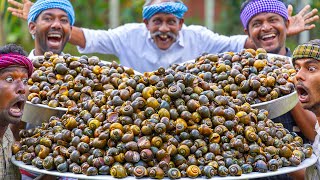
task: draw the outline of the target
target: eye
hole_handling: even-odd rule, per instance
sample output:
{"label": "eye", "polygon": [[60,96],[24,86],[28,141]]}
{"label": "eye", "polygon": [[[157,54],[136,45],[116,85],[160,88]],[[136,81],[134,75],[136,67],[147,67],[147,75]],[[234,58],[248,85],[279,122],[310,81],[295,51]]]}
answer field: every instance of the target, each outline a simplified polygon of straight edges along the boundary
{"label": "eye", "polygon": [[23,78],[22,81],[24,85],[27,85],[28,83],[28,78]]}
{"label": "eye", "polygon": [[61,22],[64,23],[69,23],[69,20],[67,18],[63,18],[62,20],[61,18]]}
{"label": "eye", "polygon": [[257,22],[253,22],[255,23],[252,23],[252,27],[256,27],[255,28],[259,27],[261,23]]}
{"label": "eye", "polygon": [[308,71],[310,71],[311,72],[316,71],[316,67],[314,66],[310,66],[309,68],[308,66]]}
{"label": "eye", "polygon": [[177,24],[176,23],[176,21],[174,20],[170,20],[168,23],[168,24],[173,25]]}
{"label": "eye", "polygon": [[49,22],[50,21],[53,19],[50,17],[44,17],[44,20]]}
{"label": "eye", "polygon": [[9,83],[12,83],[14,80],[11,76],[8,76],[8,78],[7,76],[5,80]]}
{"label": "eye", "polygon": [[161,24],[161,21],[158,19],[156,19],[152,22],[155,22],[153,23],[157,25]]}

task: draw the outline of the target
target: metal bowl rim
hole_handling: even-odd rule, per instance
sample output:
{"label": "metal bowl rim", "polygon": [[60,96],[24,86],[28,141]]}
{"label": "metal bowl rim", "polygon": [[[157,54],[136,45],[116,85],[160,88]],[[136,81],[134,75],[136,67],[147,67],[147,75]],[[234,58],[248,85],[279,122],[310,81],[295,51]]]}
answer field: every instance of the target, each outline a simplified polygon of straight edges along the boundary
{"label": "metal bowl rim", "polygon": [[284,99],[289,98],[298,94],[296,93],[298,92],[294,91],[293,92],[284,96],[282,96],[278,98],[268,101],[254,104],[251,105],[251,107],[255,108],[257,107],[266,105],[278,102],[278,101],[282,101]]}
{"label": "metal bowl rim", "polygon": [[26,101],[26,104],[37,107],[38,108],[44,108],[54,110],[61,111],[65,111],[65,112],[69,109],[67,108],[58,107],[52,108],[54,107],[49,107],[48,105],[40,104],[34,104],[29,101]]}

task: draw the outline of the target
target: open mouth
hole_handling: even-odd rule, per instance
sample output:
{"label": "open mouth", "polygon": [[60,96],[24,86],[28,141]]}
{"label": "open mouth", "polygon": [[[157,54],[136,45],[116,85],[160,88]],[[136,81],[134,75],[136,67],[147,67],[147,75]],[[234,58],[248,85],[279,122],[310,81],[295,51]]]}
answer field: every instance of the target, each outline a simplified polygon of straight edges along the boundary
{"label": "open mouth", "polygon": [[302,103],[307,103],[309,100],[309,94],[307,88],[305,88],[305,87],[301,85],[297,85],[296,88],[299,98],[299,101]]}
{"label": "open mouth", "polygon": [[23,111],[25,103],[25,100],[20,98],[15,102],[14,102],[12,106],[9,109],[9,114],[14,117],[21,117],[23,115]]}
{"label": "open mouth", "polygon": [[164,43],[166,43],[172,40],[172,37],[167,35],[168,34],[162,34],[157,36],[160,41]]}
{"label": "open mouth", "polygon": [[261,39],[264,41],[270,41],[276,38],[276,34],[272,33],[274,34],[269,34],[261,36]]}
{"label": "open mouth", "polygon": [[62,35],[59,33],[51,33],[47,35],[48,46],[51,47],[55,48],[60,47],[62,40]]}

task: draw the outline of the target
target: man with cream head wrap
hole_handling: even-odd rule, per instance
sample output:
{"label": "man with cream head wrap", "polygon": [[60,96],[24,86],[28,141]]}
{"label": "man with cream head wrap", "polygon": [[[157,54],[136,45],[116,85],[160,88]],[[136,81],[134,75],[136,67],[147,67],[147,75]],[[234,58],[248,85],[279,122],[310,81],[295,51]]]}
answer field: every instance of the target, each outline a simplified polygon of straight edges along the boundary
{"label": "man with cream head wrap", "polygon": [[[204,53],[218,53],[228,51],[239,51],[245,48],[251,47],[249,41],[247,41],[247,36],[234,36],[228,37],[217,34],[204,27],[195,25],[185,26],[183,17],[187,9],[181,0],[146,0],[143,9],[143,19],[144,23],[130,23],[107,31],[103,30],[92,30],[84,28],[73,27],[70,42],[78,46],[79,53],[94,53],[111,54],[115,55],[120,59],[120,63],[125,66],[130,67],[141,72],[157,70],[160,66],[167,67],[171,64],[178,63],[193,59]],[[305,30],[314,28],[314,25],[307,24],[319,18],[316,14],[316,10],[306,13],[310,6],[307,6],[305,12],[292,17],[292,25],[289,32],[293,35]],[[7,8],[13,15],[24,18],[28,11],[30,4],[30,0],[23,0],[23,4],[13,0],[8,0],[9,3],[18,8]]]}
{"label": "man with cream head wrap", "polygon": [[313,152],[317,157],[318,159],[315,165],[307,168],[305,175],[306,180],[320,180],[320,126],[319,128],[320,120],[320,39],[316,39],[318,40],[313,40],[299,46],[294,50],[293,55],[292,61],[297,73],[295,77],[295,84],[297,92],[299,97],[299,101],[302,103],[302,107],[315,113],[318,119],[315,126],[315,130],[317,134],[313,143]]}
{"label": "man with cream head wrap", "polygon": [[72,27],[75,21],[75,16],[73,7],[69,0],[37,0],[32,6],[29,13],[28,18],[28,23],[29,31],[35,39],[35,49],[31,52],[29,57],[36,55],[36,56],[43,55],[46,51],[51,51],[56,54],[61,54],[66,44],[70,39]]}
{"label": "man with cream head wrap", "polygon": [[25,51],[19,46],[12,44],[10,44],[0,48],[0,100],[0,150],[0,179],[4,179],[13,180],[20,179],[19,169],[12,164],[11,161],[12,152],[11,147],[15,141],[15,140],[11,131],[8,127],[11,124],[17,124],[20,122],[23,112],[24,105],[26,101],[28,92],[28,86],[27,82],[33,71],[33,66],[30,60],[26,56]]}

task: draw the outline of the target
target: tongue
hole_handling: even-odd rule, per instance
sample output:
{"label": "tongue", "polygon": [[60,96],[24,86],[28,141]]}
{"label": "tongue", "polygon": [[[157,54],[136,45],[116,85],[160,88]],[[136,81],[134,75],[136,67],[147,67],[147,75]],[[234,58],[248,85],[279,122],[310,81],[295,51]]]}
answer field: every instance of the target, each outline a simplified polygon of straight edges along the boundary
{"label": "tongue", "polygon": [[305,94],[300,94],[299,96],[299,100],[301,103],[305,103],[308,102],[308,95],[304,93]]}
{"label": "tongue", "polygon": [[60,44],[60,39],[58,38],[48,38],[48,46],[53,47],[59,47],[61,43]]}
{"label": "tongue", "polygon": [[266,38],[263,38],[263,41],[270,41],[274,39],[276,37],[270,37]]}
{"label": "tongue", "polygon": [[18,104],[13,105],[10,109],[10,114],[13,116],[20,117],[22,115],[22,111],[21,110],[18,106]]}

